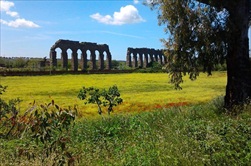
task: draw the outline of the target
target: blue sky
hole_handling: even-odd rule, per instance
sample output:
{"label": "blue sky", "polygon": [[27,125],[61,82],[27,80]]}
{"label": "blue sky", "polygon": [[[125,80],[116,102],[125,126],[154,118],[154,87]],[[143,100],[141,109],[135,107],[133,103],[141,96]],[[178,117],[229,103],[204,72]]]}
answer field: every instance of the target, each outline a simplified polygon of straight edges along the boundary
{"label": "blue sky", "polygon": [[100,44],[108,44],[113,58],[119,60],[126,60],[126,55],[127,47],[146,47],[158,49],[163,48],[163,44],[159,40],[166,37],[162,27],[158,26],[157,11],[153,11],[148,7],[143,5],[142,1],[130,0],[111,0],[107,1],[103,0],[96,1],[90,0],[74,1],[60,0],[62,1],[50,0],[37,1],[27,0],[24,1],[20,0],[1,0],[1,41],[0,56],[9,57],[45,57],[49,58],[50,47],[59,39],[66,39],[84,42],[94,42]]}
{"label": "blue sky", "polygon": [[[0,0],[1,4],[0,26],[1,34],[0,56],[7,57],[45,57],[49,58],[50,47],[59,39],[65,39],[84,42],[94,42],[100,44],[108,44],[113,58],[117,60],[126,60],[126,52],[128,47],[145,47],[159,49],[163,48],[163,45],[160,41],[161,38],[168,38],[164,32],[162,27],[158,26],[157,11],[150,10],[149,7],[143,5],[142,1],[136,0],[50,0]],[[251,38],[251,33],[249,33],[249,38]]]}

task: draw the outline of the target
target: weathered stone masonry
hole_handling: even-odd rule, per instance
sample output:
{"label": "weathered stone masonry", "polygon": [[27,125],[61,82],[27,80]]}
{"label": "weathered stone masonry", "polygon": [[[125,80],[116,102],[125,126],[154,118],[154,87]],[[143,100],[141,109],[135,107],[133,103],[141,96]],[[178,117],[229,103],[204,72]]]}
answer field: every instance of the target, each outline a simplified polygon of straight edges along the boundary
{"label": "weathered stone masonry", "polygon": [[61,49],[62,68],[66,70],[68,70],[68,56],[67,51],[69,48],[72,52],[72,56],[71,60],[72,68],[73,72],[78,70],[78,50],[82,51],[81,52],[81,69],[86,71],[87,67],[87,60],[88,62],[87,52],[89,49],[90,53],[90,68],[91,70],[95,70],[97,69],[96,60],[96,56],[97,56],[95,52],[98,51],[99,53],[98,61],[99,65],[99,70],[104,70],[104,63],[105,55],[103,54],[106,54],[106,69],[110,70],[111,68],[111,58],[112,60],[111,54],[109,50],[109,46],[106,44],[100,44],[87,42],[83,42],[67,40],[59,40],[51,47],[50,51],[50,55],[52,66],[55,67],[57,66],[57,54],[56,49],[59,48]]}
{"label": "weathered stone masonry", "polygon": [[167,60],[164,54],[163,50],[158,49],[158,50],[146,48],[133,48],[129,47],[127,50],[127,55],[126,60],[127,66],[135,68],[140,67],[146,68],[149,63],[155,61],[160,63],[161,64],[166,64],[167,62]]}

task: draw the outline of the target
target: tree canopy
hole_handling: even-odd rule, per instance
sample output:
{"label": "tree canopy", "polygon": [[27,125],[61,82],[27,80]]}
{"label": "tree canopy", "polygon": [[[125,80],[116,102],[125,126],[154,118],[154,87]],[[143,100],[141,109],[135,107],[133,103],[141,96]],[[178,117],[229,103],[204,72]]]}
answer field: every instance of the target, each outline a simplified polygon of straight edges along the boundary
{"label": "tree canopy", "polygon": [[167,68],[171,78],[171,83],[175,84],[175,88],[181,88],[179,83],[183,83],[182,76],[188,73],[191,80],[195,80],[199,73],[198,67],[203,65],[204,69],[210,76],[213,65],[219,63],[227,62],[228,82],[226,89],[225,104],[226,107],[230,108],[234,105],[246,102],[248,98],[251,98],[251,77],[248,48],[248,31],[251,15],[250,4],[251,6],[251,0],[195,0],[154,0],[150,2],[147,0],[147,4],[158,9],[158,19],[160,25],[165,25],[165,32],[170,36],[166,39],[162,39],[167,49],[166,54],[168,61]]}

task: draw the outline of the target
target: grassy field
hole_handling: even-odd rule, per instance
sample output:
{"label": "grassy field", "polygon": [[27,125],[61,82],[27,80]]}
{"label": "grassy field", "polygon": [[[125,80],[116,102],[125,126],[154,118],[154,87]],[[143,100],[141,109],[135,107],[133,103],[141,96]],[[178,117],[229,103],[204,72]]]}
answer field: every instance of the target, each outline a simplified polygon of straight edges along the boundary
{"label": "grassy field", "polygon": [[101,89],[104,88],[108,88],[116,84],[121,92],[121,96],[124,101],[121,105],[115,108],[116,113],[123,113],[147,111],[157,108],[168,107],[174,105],[194,104],[207,102],[218,96],[224,95],[226,80],[226,72],[216,72],[210,77],[203,73],[202,72],[196,81],[190,81],[186,76],[182,85],[183,90],[175,90],[173,85],[168,83],[169,79],[167,73],[148,73],[144,74],[140,73],[126,74],[105,74],[83,75],[68,75],[46,76],[7,77],[0,77],[0,84],[8,86],[7,92],[2,95],[2,99],[10,99],[18,97],[23,100],[20,106],[22,110],[28,108],[29,104],[35,100],[38,103],[48,103],[53,99],[58,104],[63,107],[78,105],[79,111],[83,116],[91,116],[96,115],[96,106],[92,105],[86,105],[76,97],[78,93],[83,86],[87,87],[94,86]]}
{"label": "grassy field", "polygon": [[[251,156],[251,112],[247,110],[237,116],[231,116],[219,113],[223,101],[222,98],[209,103],[190,106],[176,107],[165,109],[160,109],[150,112],[146,112],[135,115],[115,115],[108,117],[100,117],[96,119],[83,119],[71,125],[69,129],[60,134],[66,141],[65,149],[72,155],[64,155],[66,162],[74,161],[75,165],[102,166],[121,166],[119,165],[130,166],[134,165],[141,166],[165,166],[170,165],[175,166],[206,165],[210,166],[221,165],[237,165],[250,166]],[[54,153],[60,153],[60,147],[58,147],[59,152],[55,152],[44,158],[45,151],[41,142],[37,144],[35,139],[30,135],[34,135],[29,129],[20,140],[20,138],[4,139],[0,137],[0,166],[13,165],[23,166],[28,165],[53,165],[58,159]],[[20,152],[26,152],[21,155]]]}
{"label": "grassy field", "polygon": [[[78,116],[70,122],[66,115],[63,111],[51,112],[47,110],[41,114],[37,112],[19,116],[8,119],[0,122],[0,165],[67,165],[88,165],[93,166],[102,165],[138,165],[150,166],[155,165],[159,166],[174,165],[250,165],[251,157],[251,105],[246,105],[244,110],[237,115],[226,114],[223,108],[223,97],[215,98],[224,94],[226,79],[226,72],[215,72],[211,78],[202,73],[197,81],[191,81],[186,78],[181,91],[174,90],[172,85],[168,84],[167,74],[131,74],[109,75],[71,75],[24,77],[1,77],[0,84],[9,86],[7,92],[2,97],[7,100],[18,96],[24,100],[20,108],[27,107],[29,102],[35,100],[39,103],[48,102],[53,99],[60,105],[65,106],[78,104],[82,116]],[[119,87],[124,103],[115,109],[115,113],[110,116],[98,116],[95,107],[86,106],[76,97],[81,87],[95,86],[99,88],[108,88],[115,84]],[[188,105],[180,107],[170,107],[174,105]],[[82,118],[91,115],[97,118]],[[138,114],[127,114],[133,112]]]}

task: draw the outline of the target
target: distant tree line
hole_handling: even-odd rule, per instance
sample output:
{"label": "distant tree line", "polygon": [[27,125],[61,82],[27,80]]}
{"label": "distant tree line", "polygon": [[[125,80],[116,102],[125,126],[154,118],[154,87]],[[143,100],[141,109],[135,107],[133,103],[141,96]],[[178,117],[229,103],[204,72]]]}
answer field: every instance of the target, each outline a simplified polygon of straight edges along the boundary
{"label": "distant tree line", "polygon": [[46,67],[46,66],[50,64],[48,64],[46,58],[35,58],[19,57],[0,57],[0,67],[3,68],[30,68],[28,69],[37,68]]}
{"label": "distant tree line", "polygon": [[[49,68],[50,66],[50,60],[45,58],[38,58],[18,57],[0,57],[0,68],[5,68],[12,69],[19,68],[33,70],[41,70],[41,68]],[[126,65],[125,61],[113,60],[112,61],[112,69],[124,70],[129,69]],[[226,65],[225,63],[223,64],[218,64],[213,66],[213,70],[218,71],[222,71],[226,70]],[[162,69],[162,67],[160,64],[156,63],[149,63],[147,68]],[[62,68],[61,67],[61,59],[58,59],[58,69]],[[68,67],[70,70],[71,66],[71,60],[69,60],[68,63]],[[79,62],[79,69],[80,67],[80,60]],[[251,62],[251,57],[250,59],[250,64]]]}
{"label": "distant tree line", "polygon": [[[35,70],[43,68],[49,68],[50,66],[50,59],[42,58],[37,58],[19,57],[0,57],[0,68],[17,69],[24,69]],[[125,65],[125,61],[122,61],[112,60],[112,69],[124,69],[126,64]],[[61,59],[58,59],[58,67],[56,68],[60,69],[62,67],[62,63]],[[71,59],[69,59],[68,62],[68,67],[70,70],[71,66]],[[81,68],[81,62],[79,59],[79,68]],[[88,60],[88,67],[90,62]]]}

